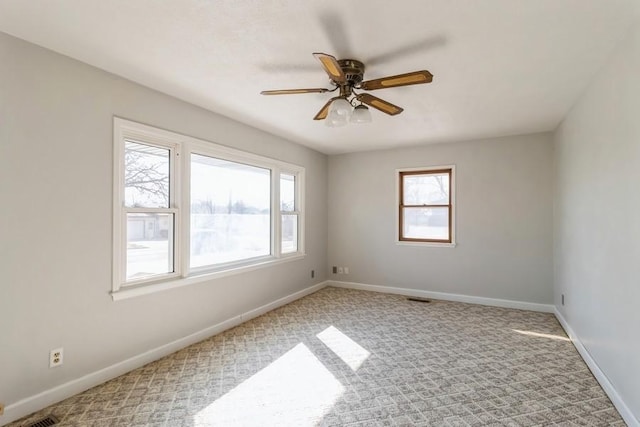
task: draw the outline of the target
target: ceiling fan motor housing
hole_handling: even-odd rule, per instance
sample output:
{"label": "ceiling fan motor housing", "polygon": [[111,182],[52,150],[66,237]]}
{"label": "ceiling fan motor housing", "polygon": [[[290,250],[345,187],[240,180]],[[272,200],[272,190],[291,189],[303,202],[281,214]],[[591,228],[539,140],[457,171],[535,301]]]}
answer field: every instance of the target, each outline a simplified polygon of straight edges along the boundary
{"label": "ceiling fan motor housing", "polygon": [[337,61],[344,74],[347,81],[347,85],[351,87],[357,86],[363,79],[365,68],[364,64],[359,61],[351,59],[343,59]]}

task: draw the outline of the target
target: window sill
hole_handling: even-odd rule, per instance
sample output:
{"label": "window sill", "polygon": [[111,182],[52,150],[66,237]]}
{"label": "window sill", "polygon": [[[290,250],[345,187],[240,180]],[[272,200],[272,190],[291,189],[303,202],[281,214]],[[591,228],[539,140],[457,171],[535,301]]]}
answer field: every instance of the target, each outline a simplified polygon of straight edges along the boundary
{"label": "window sill", "polygon": [[243,273],[305,258],[305,254],[294,254],[257,263],[250,264],[213,272],[200,273],[187,277],[162,281],[130,287],[124,287],[117,291],[110,292],[113,301],[117,301],[168,290],[229,276]]}
{"label": "window sill", "polygon": [[427,242],[421,242],[401,241],[395,241],[396,245],[405,246],[431,247],[436,247],[453,248],[457,247],[455,242],[449,243]]}

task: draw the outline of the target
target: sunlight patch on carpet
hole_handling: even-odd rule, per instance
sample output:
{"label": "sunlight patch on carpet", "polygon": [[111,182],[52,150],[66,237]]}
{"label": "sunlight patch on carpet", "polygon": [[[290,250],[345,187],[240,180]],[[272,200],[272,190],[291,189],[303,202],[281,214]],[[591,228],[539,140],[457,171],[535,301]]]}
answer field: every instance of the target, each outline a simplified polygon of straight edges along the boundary
{"label": "sunlight patch on carpet", "polygon": [[304,344],[300,343],[266,367],[194,415],[194,427],[200,427],[216,425],[225,426],[251,426],[280,425],[284,422],[290,425],[314,425],[321,421],[323,416],[331,409],[344,390],[342,385]]}
{"label": "sunlight patch on carpet", "polygon": [[570,341],[570,339],[564,336],[540,333],[530,331],[526,331],[514,329],[512,329],[514,332],[525,335],[536,337],[547,338],[566,341]]}
{"label": "sunlight patch on carpet", "polygon": [[355,372],[370,355],[368,351],[339,330],[333,326],[330,326],[316,336],[351,368]]}

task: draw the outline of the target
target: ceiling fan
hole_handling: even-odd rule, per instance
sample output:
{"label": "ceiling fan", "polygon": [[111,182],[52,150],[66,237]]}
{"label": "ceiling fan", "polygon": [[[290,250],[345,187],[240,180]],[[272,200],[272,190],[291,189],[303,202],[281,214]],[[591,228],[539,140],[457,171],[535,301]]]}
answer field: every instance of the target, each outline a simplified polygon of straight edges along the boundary
{"label": "ceiling fan", "polygon": [[330,99],[315,116],[313,120],[323,120],[327,119],[326,124],[331,127],[346,125],[348,121],[355,123],[371,122],[371,117],[367,105],[392,116],[400,114],[404,109],[367,93],[360,93],[359,90],[369,91],[402,86],[430,83],[434,77],[429,71],[423,70],[366,81],[363,81],[365,66],[362,62],[351,59],[344,59],[338,60],[333,56],[323,53],[313,53],[314,57],[319,60],[334,87],[330,89],[324,88],[290,89],[261,91],[261,95],[279,95],[334,92],[339,89],[339,95]]}

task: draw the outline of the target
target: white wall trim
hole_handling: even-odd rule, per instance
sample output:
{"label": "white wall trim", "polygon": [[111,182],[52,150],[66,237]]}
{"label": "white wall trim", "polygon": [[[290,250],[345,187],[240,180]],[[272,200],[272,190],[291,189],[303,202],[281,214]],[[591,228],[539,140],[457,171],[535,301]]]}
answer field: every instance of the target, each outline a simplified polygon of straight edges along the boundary
{"label": "white wall trim", "polygon": [[328,282],[325,281],[284,297],[254,309],[246,312],[241,315],[242,322],[245,322],[268,312],[282,306],[316,292],[326,287]]}
{"label": "white wall trim", "polygon": [[93,387],[145,365],[186,347],[208,338],[279,307],[316,292],[327,286],[327,280],[254,309],[233,317],[184,337],[178,339],[94,372],[42,392],[6,406],[4,415],[0,417],[0,426],[4,425]]}
{"label": "white wall trim", "polygon": [[508,308],[550,313],[554,313],[554,306],[550,304],[543,304],[517,301],[456,294],[438,292],[396,287],[375,285],[352,282],[334,281],[330,280],[326,282],[328,286],[343,288],[355,289],[386,293],[428,298],[483,305]]}
{"label": "white wall trim", "polygon": [[605,392],[629,427],[640,427],[640,421],[636,418],[617,391],[604,372],[600,368],[569,324],[556,307],[554,307],[554,313],[559,322],[583,359]]}

